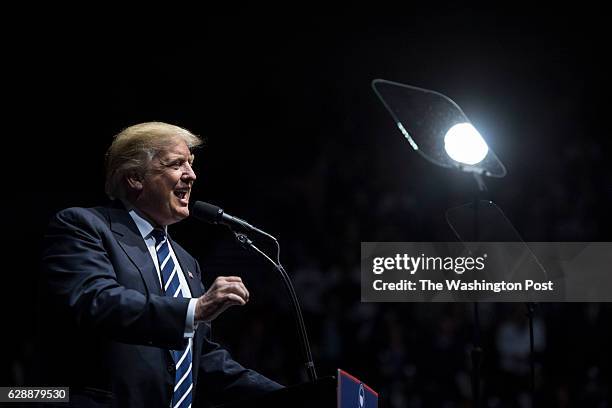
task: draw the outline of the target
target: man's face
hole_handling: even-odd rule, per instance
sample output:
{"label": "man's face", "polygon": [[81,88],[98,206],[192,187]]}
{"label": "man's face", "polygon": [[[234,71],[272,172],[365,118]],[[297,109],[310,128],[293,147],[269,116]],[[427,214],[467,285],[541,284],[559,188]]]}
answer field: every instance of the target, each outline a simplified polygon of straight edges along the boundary
{"label": "man's face", "polygon": [[191,189],[196,178],[195,174],[191,166],[194,158],[183,140],[177,139],[177,141],[152,159],[149,169],[142,181],[142,189],[135,202],[135,206],[157,224],[163,226],[175,223],[189,216],[188,206]]}

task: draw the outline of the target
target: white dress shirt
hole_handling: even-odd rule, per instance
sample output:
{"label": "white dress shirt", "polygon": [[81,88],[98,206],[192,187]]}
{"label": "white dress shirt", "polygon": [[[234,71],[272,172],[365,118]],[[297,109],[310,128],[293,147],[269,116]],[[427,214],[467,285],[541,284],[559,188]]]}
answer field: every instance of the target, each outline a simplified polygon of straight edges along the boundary
{"label": "white dress shirt", "polygon": [[[147,247],[157,271],[158,278],[160,282],[160,287],[163,287],[163,282],[159,265],[157,254],[155,247],[155,239],[152,234],[154,227],[148,220],[138,213],[136,209],[132,208],[127,211],[135,223]],[[186,338],[192,338],[197,327],[195,323],[195,309],[198,298],[192,298],[189,303],[186,318],[184,336]],[[183,272],[169,240],[169,251],[173,261],[177,269],[177,274],[179,279],[181,292],[184,298],[191,298],[192,296]],[[167,227],[164,228],[167,234]]]}

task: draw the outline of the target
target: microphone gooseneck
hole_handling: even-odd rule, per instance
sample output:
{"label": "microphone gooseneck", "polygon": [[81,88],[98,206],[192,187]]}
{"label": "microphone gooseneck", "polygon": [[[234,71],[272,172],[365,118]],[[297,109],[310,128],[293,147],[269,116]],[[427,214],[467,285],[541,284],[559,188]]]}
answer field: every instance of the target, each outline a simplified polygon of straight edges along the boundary
{"label": "microphone gooseneck", "polygon": [[[228,226],[234,233],[237,240],[243,247],[251,249],[262,256],[273,265],[280,275],[290,298],[293,308],[293,312],[298,331],[298,335],[301,341],[302,351],[309,380],[313,383],[317,381],[317,376],[312,356],[307,333],[300,305],[290,278],[283,267],[280,262],[280,246],[277,239],[273,236],[241,219],[225,213],[220,207],[201,201],[196,201],[191,208],[191,214],[196,218],[202,221],[214,224],[222,224]],[[255,232],[273,240],[277,248],[277,260],[275,261],[253,244],[252,240],[245,235],[246,232]]]}

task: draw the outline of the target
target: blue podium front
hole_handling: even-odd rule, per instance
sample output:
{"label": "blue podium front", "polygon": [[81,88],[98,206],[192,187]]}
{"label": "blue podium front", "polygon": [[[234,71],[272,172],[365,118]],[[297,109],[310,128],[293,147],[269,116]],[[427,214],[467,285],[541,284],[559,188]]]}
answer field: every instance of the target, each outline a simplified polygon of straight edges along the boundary
{"label": "blue podium front", "polygon": [[337,377],[338,384],[337,387],[337,396],[338,400],[337,405],[338,408],[377,408],[378,404],[378,394],[370,387],[346,372],[338,368]]}

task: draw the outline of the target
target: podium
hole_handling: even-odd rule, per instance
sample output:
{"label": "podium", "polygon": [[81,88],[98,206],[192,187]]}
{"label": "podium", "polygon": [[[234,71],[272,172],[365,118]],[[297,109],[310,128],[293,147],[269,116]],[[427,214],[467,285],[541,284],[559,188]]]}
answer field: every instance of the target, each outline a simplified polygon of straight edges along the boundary
{"label": "podium", "polygon": [[247,400],[221,405],[215,408],[251,408],[256,407],[275,408],[280,407],[307,408],[378,408],[378,394],[371,388],[345,371],[338,369],[336,376],[323,377],[312,383],[303,383],[265,394],[261,396]]}

